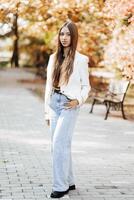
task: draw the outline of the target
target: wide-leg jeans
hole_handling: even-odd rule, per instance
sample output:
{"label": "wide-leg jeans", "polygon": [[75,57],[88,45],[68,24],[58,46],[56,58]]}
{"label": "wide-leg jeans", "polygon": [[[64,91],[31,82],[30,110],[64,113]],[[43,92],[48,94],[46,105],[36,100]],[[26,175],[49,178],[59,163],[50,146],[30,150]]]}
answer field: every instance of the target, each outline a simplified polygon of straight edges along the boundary
{"label": "wide-leg jeans", "polygon": [[71,147],[72,138],[75,125],[77,116],[78,116],[79,111],[79,107],[68,109],[64,105],[70,101],[65,95],[53,92],[51,96],[50,105],[51,109],[50,120],[50,127],[52,142],[52,155],[53,175],[53,191],[64,191],[68,189],[70,185],[74,185],[74,179],[72,166]]}

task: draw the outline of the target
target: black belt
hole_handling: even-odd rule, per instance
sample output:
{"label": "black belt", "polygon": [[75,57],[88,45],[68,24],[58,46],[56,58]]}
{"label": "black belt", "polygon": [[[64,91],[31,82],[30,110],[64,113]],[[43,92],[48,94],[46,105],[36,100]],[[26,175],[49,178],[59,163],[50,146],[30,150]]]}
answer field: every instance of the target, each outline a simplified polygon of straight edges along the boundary
{"label": "black belt", "polygon": [[61,89],[55,89],[54,87],[53,92],[55,93],[63,95],[69,100],[72,100],[69,98],[64,94],[59,90]]}
{"label": "black belt", "polygon": [[61,89],[53,89],[53,92],[60,94],[62,94],[60,90]]}

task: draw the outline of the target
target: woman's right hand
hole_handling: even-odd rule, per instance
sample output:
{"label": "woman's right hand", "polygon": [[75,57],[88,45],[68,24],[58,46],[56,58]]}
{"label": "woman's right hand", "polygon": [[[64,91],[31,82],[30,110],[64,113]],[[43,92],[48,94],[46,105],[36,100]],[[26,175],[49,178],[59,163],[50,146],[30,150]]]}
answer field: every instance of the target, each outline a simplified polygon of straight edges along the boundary
{"label": "woman's right hand", "polygon": [[46,120],[47,125],[50,126],[50,120]]}

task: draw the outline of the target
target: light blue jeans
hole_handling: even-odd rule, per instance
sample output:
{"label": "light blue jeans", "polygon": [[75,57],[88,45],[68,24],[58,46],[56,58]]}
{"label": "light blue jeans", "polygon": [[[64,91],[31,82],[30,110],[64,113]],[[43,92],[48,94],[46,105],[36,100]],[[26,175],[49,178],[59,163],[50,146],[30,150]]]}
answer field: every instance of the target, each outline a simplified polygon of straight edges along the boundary
{"label": "light blue jeans", "polygon": [[71,109],[67,109],[64,104],[70,101],[66,96],[61,94],[55,93],[53,92],[51,96],[50,106],[51,108],[50,128],[52,139],[52,154],[53,174],[53,191],[64,191],[68,189],[70,185],[74,185],[74,180],[72,168],[71,145],[71,144],[73,132],[75,125],[76,119],[78,115],[79,109],[79,107]]}

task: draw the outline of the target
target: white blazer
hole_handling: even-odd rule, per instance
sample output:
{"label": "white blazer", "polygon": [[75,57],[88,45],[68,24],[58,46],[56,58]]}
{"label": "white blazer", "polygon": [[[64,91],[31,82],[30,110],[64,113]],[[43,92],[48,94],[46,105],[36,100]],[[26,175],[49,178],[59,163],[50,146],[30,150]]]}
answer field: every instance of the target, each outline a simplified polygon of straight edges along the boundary
{"label": "white blazer", "polygon": [[[79,103],[78,107],[79,106],[81,106],[86,100],[87,99],[90,88],[89,79],[88,63],[89,61],[88,57],[76,51],[74,61],[74,66],[73,71],[69,79],[69,81],[67,85],[64,85],[60,87],[61,92],[69,98],[72,99],[77,99]],[[45,120],[50,119],[50,109],[51,109],[49,105],[52,91],[52,71],[54,60],[55,53],[51,55],[50,56],[47,68],[47,77],[45,93]]]}

